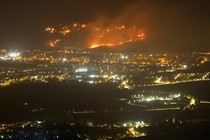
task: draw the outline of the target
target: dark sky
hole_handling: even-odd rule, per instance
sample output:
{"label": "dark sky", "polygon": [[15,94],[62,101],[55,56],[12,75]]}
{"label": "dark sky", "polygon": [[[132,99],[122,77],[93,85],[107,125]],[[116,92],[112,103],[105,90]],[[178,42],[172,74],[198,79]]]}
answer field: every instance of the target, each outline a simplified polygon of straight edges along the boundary
{"label": "dark sky", "polygon": [[109,18],[112,20],[124,17],[123,18],[122,22],[132,22],[137,24],[142,27],[146,34],[145,46],[156,49],[165,50],[198,51],[196,50],[205,51],[210,51],[210,0],[132,0],[56,0],[1,0],[0,9],[0,48],[14,48],[18,49],[42,48],[46,47],[47,34],[43,31],[46,26],[64,24],[68,24],[74,22],[81,22],[88,23],[95,20],[101,16]]}

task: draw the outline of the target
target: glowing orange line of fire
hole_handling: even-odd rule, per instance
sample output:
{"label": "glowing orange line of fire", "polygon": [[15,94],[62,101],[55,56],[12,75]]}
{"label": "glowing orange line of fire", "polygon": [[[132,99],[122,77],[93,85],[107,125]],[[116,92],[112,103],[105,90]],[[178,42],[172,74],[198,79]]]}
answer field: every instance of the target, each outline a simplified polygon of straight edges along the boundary
{"label": "glowing orange line of fire", "polygon": [[141,37],[143,38],[133,40],[129,40],[118,43],[113,44],[115,43],[111,44],[110,43],[108,44],[98,44],[89,46],[90,49],[96,48],[102,46],[110,46],[110,47],[114,46],[118,46],[126,43],[139,41],[140,40],[144,39],[144,37]]}

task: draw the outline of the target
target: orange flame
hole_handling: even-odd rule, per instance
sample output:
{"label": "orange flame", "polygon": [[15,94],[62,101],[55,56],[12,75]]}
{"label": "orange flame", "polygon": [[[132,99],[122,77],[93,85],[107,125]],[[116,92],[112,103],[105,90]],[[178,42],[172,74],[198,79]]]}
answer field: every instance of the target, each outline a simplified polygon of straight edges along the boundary
{"label": "orange flame", "polygon": [[[86,37],[85,40],[81,40],[84,42],[87,41],[88,48],[93,49],[91,48],[96,48],[102,46],[108,46],[110,47],[122,45],[122,44],[131,42],[138,41],[145,39],[145,36],[141,29],[140,29],[135,26],[128,26],[122,25],[118,26],[114,25],[106,26],[97,26],[94,24],[86,24],[74,23],[74,24],[66,26],[64,26],[59,29],[51,27],[47,27],[45,30],[49,33],[54,34],[57,36],[56,34],[58,34],[59,38],[49,42],[49,46],[54,47],[56,47],[60,41],[71,39],[71,37],[77,33],[81,35],[81,36],[85,34]],[[79,37],[78,35],[77,38]],[[69,38],[67,39],[64,38]]]}

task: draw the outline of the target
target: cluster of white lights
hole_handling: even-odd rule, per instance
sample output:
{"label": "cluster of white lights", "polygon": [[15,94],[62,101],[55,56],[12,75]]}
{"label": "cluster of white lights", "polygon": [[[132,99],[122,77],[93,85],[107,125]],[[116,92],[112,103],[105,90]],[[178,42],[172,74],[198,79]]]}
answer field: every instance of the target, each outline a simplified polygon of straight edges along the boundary
{"label": "cluster of white lights", "polygon": [[172,94],[167,97],[152,96],[146,97],[142,95],[138,95],[138,96],[135,95],[132,97],[137,98],[138,98],[139,103],[140,102],[144,102],[144,101],[148,102],[155,101],[170,101],[174,99],[178,98],[182,95],[178,94]]}
{"label": "cluster of white lights", "polygon": [[86,72],[89,70],[86,68],[79,68],[75,70],[75,73],[79,73]]}
{"label": "cluster of white lights", "polygon": [[89,75],[89,78],[98,78],[98,75]]}
{"label": "cluster of white lights", "polygon": [[16,52],[11,52],[9,55],[9,57],[14,58],[21,56],[20,55],[20,53]]}
{"label": "cluster of white lights", "polygon": [[127,122],[122,124],[123,127],[133,127],[133,126],[137,128],[140,127],[148,126],[148,124],[143,121],[137,121],[135,122]]}
{"label": "cluster of white lights", "polygon": [[128,56],[124,55],[123,56],[122,54],[121,59],[128,59]]}
{"label": "cluster of white lights", "polygon": [[7,54],[0,57],[1,60],[12,60],[10,59],[14,60],[16,58],[20,57],[20,53],[18,52],[11,52]]}

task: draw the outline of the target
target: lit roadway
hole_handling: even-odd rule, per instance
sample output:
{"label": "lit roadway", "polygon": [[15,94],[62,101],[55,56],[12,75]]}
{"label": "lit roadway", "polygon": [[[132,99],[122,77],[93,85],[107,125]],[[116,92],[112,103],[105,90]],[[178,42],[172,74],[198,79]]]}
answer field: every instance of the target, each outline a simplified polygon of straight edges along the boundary
{"label": "lit roadway", "polygon": [[[158,78],[153,82],[156,84],[146,84],[148,85],[144,84],[143,86],[154,86],[169,85],[183,83],[195,82],[202,81],[210,81],[210,79],[206,77],[208,77],[210,73],[210,72],[205,73],[203,76],[199,77],[201,78],[190,79],[179,81],[160,81],[162,80],[162,76]],[[181,76],[183,75],[180,73],[176,75],[174,79],[175,80]],[[142,86],[141,84],[140,86]]]}

